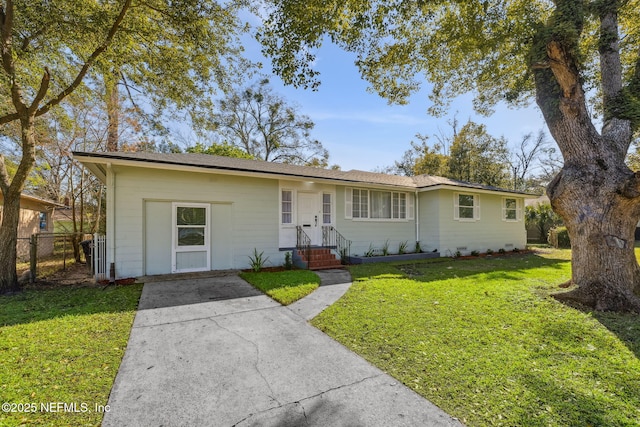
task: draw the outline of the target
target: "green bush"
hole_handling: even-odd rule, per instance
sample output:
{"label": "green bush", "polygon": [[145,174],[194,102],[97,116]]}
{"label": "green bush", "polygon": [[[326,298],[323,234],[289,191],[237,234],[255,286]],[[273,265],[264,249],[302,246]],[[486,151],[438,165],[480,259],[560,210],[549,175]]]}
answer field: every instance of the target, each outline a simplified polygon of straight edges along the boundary
{"label": "green bush", "polygon": [[571,245],[567,228],[563,226],[559,227],[556,227],[549,230],[548,240],[551,245],[556,248],[570,248]]}

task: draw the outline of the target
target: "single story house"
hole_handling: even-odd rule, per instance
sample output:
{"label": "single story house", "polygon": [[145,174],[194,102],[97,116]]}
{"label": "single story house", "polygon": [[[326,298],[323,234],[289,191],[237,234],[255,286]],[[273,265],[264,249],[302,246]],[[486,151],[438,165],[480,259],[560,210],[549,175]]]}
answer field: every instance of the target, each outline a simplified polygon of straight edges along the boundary
{"label": "single story house", "polygon": [[407,177],[353,170],[344,171],[199,154],[134,153],[115,152],[103,153],[73,152],[74,157],[106,184],[107,262],[116,278],[195,271],[249,268],[251,256],[258,252],[269,258],[269,265],[283,265],[286,251],[291,251],[305,239],[312,246],[326,246],[327,236],[333,233],[350,241],[350,255],[362,255],[373,249],[389,248],[390,253],[397,252],[402,244],[411,252],[419,242],[420,250],[446,256],[526,247],[526,235],[523,217],[524,200],[530,195],[497,188],[426,175]]}
{"label": "single story house", "polygon": [[[22,260],[29,258],[30,247],[29,246],[29,239],[33,234],[40,233],[52,233],[54,229],[52,217],[56,207],[62,207],[62,204],[25,194],[21,194],[20,201],[20,214],[18,228],[17,257]],[[53,251],[53,243],[52,239],[46,239],[47,241],[38,250],[40,255],[50,255]],[[4,204],[4,196],[0,191],[0,220],[2,217],[2,212]]]}

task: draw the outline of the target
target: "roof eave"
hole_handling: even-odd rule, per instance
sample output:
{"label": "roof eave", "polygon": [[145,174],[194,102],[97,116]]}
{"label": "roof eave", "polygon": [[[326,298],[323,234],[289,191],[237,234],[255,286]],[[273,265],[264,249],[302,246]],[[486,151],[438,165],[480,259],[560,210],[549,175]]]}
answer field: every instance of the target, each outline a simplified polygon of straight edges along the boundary
{"label": "roof eave", "polygon": [[101,165],[139,166],[144,165],[144,167],[155,169],[167,169],[167,166],[172,170],[216,173],[230,175],[247,176],[274,179],[283,179],[303,181],[311,181],[320,183],[341,184],[360,186],[365,185],[383,188],[410,189],[415,191],[415,187],[402,185],[379,183],[367,181],[321,177],[310,175],[275,172],[257,171],[245,168],[241,168],[212,165],[195,165],[167,160],[135,159],[129,159],[114,157],[109,155],[103,156],[98,153],[89,155],[85,153],[75,152],[72,155],[104,183],[106,182],[106,174],[105,170]]}

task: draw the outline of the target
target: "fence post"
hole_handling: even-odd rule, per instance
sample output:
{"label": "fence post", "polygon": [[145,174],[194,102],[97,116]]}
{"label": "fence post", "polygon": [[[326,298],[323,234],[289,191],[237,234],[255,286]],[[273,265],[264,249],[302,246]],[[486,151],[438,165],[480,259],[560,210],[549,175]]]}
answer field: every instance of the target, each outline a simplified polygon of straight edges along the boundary
{"label": "fence post", "polygon": [[30,283],[34,283],[36,279],[37,261],[37,234],[32,234],[29,241],[30,243]]}

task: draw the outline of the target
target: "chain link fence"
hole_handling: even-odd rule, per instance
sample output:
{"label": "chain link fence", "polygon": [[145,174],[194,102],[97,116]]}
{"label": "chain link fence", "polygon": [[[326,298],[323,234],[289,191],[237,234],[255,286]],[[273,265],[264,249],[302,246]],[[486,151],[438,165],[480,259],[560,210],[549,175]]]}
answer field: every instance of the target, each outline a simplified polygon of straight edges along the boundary
{"label": "chain link fence", "polygon": [[[39,279],[45,278],[60,271],[66,270],[70,264],[77,263],[88,263],[87,269],[91,269],[90,260],[91,256],[86,256],[81,243],[86,240],[91,240],[93,235],[80,233],[39,233],[32,235],[30,239],[18,238],[18,257],[19,261],[18,268],[18,273],[29,271],[29,281],[34,282]],[[24,251],[25,240],[28,245],[27,258],[25,261]]]}

